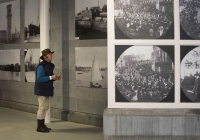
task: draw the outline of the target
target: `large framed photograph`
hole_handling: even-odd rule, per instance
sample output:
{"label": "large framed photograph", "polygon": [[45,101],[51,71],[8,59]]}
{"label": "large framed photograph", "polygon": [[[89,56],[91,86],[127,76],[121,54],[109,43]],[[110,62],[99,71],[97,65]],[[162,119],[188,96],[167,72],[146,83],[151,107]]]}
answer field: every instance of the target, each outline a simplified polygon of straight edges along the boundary
{"label": "large framed photograph", "polygon": [[200,102],[200,46],[181,46],[181,68],[180,72],[181,72],[180,76],[181,88],[181,102]]}
{"label": "large framed photograph", "polygon": [[116,61],[115,70],[115,76],[116,96],[115,102],[174,102],[174,46],[140,46],[120,45],[116,45],[115,48],[115,63]]}
{"label": "large framed photograph", "polygon": [[107,39],[107,0],[75,0],[75,33],[76,39],[84,40],[87,39]]}
{"label": "large framed photograph", "polygon": [[19,43],[20,41],[20,0],[13,0],[13,1],[2,3],[0,3],[0,44],[4,44]]}
{"label": "large framed photograph", "polygon": [[77,47],[75,48],[76,58],[76,86],[88,87],[93,88],[107,88],[107,48],[105,47]]}
{"label": "large framed photograph", "polygon": [[35,72],[40,60],[40,49],[26,49],[24,50],[25,56],[25,62],[24,60],[25,66],[25,82],[35,82],[35,78],[36,78]]}
{"label": "large framed photograph", "polygon": [[148,0],[150,1],[142,0],[115,0],[114,4],[115,8],[114,12],[115,28],[115,39],[174,39],[174,0]]}
{"label": "large framed photograph", "polygon": [[180,38],[186,40],[199,40],[200,38],[200,1],[196,0],[180,0],[179,4],[180,12]]}
{"label": "large framed photograph", "polygon": [[0,50],[0,80],[4,80],[17,81],[21,81],[21,75],[20,68],[21,70],[20,59],[20,49],[13,49],[11,50]]}

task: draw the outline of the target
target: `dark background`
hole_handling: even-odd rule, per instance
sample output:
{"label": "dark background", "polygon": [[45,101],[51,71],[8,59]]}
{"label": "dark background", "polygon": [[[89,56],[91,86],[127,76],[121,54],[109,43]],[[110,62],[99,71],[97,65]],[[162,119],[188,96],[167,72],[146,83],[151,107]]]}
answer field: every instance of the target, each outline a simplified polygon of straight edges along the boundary
{"label": "dark background", "polygon": [[195,40],[187,34],[184,30],[180,24],[180,39],[183,40]]}

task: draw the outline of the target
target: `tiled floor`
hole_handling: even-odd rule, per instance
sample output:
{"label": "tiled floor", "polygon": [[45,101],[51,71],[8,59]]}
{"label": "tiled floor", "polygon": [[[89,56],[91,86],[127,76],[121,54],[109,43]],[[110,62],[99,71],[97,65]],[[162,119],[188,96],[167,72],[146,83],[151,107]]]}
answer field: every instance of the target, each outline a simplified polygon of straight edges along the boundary
{"label": "tiled floor", "polygon": [[70,122],[58,120],[52,118],[50,124],[47,124],[48,127],[52,128],[51,132],[49,133],[44,133],[36,132],[37,123],[36,116],[37,115],[21,111],[5,108],[0,107],[0,140],[102,140],[103,138],[103,129],[101,128],[86,125],[78,124]]}

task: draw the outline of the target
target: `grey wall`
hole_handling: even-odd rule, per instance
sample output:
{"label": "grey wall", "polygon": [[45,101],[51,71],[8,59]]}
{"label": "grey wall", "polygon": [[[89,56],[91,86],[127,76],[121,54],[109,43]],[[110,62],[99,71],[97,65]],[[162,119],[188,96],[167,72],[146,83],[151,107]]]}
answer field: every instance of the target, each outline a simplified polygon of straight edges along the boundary
{"label": "grey wall", "polygon": [[[52,117],[60,118],[71,121],[93,125],[102,126],[103,121],[102,117],[104,109],[107,107],[107,89],[101,89],[80,87],[76,87],[75,62],[75,47],[86,47],[103,46],[107,47],[107,40],[75,40],[75,0],[50,0],[50,21],[51,19],[50,27],[51,31],[50,44],[50,49],[55,52],[53,56],[53,60],[52,62],[56,65],[55,70],[59,70],[62,71],[62,80],[54,82],[55,92],[54,96],[51,100],[51,111]],[[22,110],[31,112],[36,113],[38,104],[37,100],[37,96],[35,96],[33,91],[34,87],[34,83],[27,83],[24,81],[25,77],[24,72],[25,72],[24,65],[24,48],[39,48],[41,44],[37,43],[24,43],[24,11],[25,8],[24,5],[25,0],[21,0],[21,42],[18,44],[8,44],[0,45],[0,50],[9,49],[14,49],[16,48],[21,50],[21,82],[7,81],[0,81],[0,106],[4,106]],[[10,1],[8,0],[0,0],[0,3]]]}

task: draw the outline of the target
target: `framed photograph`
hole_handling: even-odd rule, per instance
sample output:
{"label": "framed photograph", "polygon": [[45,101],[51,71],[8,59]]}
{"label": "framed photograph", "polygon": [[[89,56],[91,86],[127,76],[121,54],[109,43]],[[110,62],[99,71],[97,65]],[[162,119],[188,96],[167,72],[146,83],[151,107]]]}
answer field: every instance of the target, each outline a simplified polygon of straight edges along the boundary
{"label": "framed photograph", "polygon": [[75,33],[76,39],[84,40],[87,39],[107,39],[107,0],[75,0]]}
{"label": "framed photograph", "polygon": [[21,81],[21,73],[20,56],[20,49],[13,49],[11,50],[0,50],[0,80],[4,80],[17,81]]}
{"label": "framed photograph", "polygon": [[25,0],[25,26],[24,30],[25,38],[25,42],[40,42],[40,0]]}
{"label": "framed photograph", "polygon": [[179,4],[180,14],[180,35],[181,39],[186,40],[199,40],[200,38],[200,5],[199,1],[195,0],[180,0]]}
{"label": "framed photograph", "polygon": [[[40,0],[25,0],[25,23],[24,32],[25,38],[25,42],[40,42]],[[50,13],[49,15],[49,38],[50,36]],[[50,4],[49,6],[49,13],[50,11]]]}
{"label": "framed photograph", "polygon": [[115,59],[116,63],[115,68],[115,75],[116,97],[115,101],[118,102],[174,102],[174,46],[138,46],[120,45],[116,45],[115,48]]}
{"label": "framed photograph", "polygon": [[145,0],[115,0],[114,4],[114,8],[115,32],[115,39],[174,39],[174,0],[151,0],[147,1]]}
{"label": "framed photograph", "polygon": [[180,77],[181,87],[181,102],[200,102],[200,81],[200,46],[181,46],[181,73]]}
{"label": "framed photograph", "polygon": [[0,44],[12,44],[19,43],[20,41],[20,0],[14,0],[12,1],[7,2],[3,3],[0,3]]}
{"label": "framed photograph", "polygon": [[25,82],[35,82],[35,78],[36,78],[35,72],[40,60],[39,57],[40,59],[40,49],[26,49],[24,50],[25,56],[25,62],[24,60],[25,66]]}
{"label": "framed photograph", "polygon": [[75,48],[76,58],[76,86],[88,87],[93,88],[107,88],[107,48],[105,47],[77,47]]}

